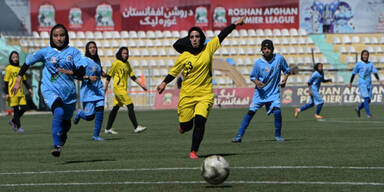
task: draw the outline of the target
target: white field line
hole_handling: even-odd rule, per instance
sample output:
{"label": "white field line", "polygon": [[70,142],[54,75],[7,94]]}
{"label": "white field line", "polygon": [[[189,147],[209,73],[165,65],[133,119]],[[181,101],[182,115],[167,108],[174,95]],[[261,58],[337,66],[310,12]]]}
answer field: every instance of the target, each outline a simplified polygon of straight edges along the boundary
{"label": "white field line", "polygon": [[[128,172],[151,171],[161,171],[184,170],[198,170],[201,168],[199,167],[177,167],[173,168],[143,168],[121,169],[100,169],[78,170],[73,170],[51,171],[45,171],[17,172],[0,172],[0,175],[25,175],[42,174],[46,174],[69,173],[77,173],[100,172]],[[339,167],[335,166],[254,166],[252,167],[231,167],[231,169],[340,169],[363,170],[384,170],[384,167],[363,167],[343,166]]]}
{"label": "white field line", "polygon": [[[201,181],[158,181],[154,182],[134,181],[124,181],[122,182],[101,182],[71,183],[36,183],[14,184],[0,184],[0,187],[19,187],[42,186],[64,186],[62,185],[68,186],[91,185],[143,185],[176,184],[203,184],[207,182]],[[366,182],[337,182],[315,181],[229,181],[224,184],[269,184],[292,185],[349,185],[370,186],[384,186],[384,183]]]}
{"label": "white field line", "polygon": [[325,118],[317,121],[322,122],[326,122],[343,123],[347,123],[354,124],[356,123],[361,124],[384,124],[384,121],[367,121],[351,120],[345,120],[333,119],[329,119]]}

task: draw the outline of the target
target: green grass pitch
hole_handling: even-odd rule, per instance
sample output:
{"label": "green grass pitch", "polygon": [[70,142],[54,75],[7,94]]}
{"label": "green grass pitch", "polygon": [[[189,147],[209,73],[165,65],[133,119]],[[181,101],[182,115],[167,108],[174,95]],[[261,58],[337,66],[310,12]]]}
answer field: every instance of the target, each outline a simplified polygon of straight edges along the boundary
{"label": "green grass pitch", "polygon": [[[109,113],[105,113],[101,136],[106,140],[99,142],[91,141],[93,130],[93,122],[80,121],[79,125],[72,125],[68,140],[60,158],[53,158],[50,153],[52,140],[50,129],[52,115],[27,115],[22,117],[22,123],[25,133],[14,133],[8,124],[9,116],[0,118],[0,191],[116,191],[259,191],[268,192],[277,191],[281,192],[316,191],[322,192],[373,191],[384,191],[384,110],[384,106],[370,105],[374,119],[366,119],[363,109],[361,119],[356,117],[352,106],[327,106],[323,108],[324,121],[313,120],[314,108],[300,114],[298,120],[293,117],[293,108],[282,108],[283,118],[282,134],[286,141],[279,143],[274,141],[273,115],[267,117],[264,109],[258,111],[247,130],[242,143],[236,144],[231,143],[231,139],[235,134],[247,109],[214,109],[209,116],[203,141],[199,150],[200,159],[192,160],[188,158],[191,143],[192,131],[180,135],[177,130],[178,125],[176,111],[135,111],[139,124],[147,126],[148,130],[139,134],[134,133],[126,111],[119,111],[113,127],[121,134],[108,136],[103,133]],[[200,175],[200,166],[205,156],[220,154],[230,163],[231,173],[226,182],[216,186],[206,183]]]}

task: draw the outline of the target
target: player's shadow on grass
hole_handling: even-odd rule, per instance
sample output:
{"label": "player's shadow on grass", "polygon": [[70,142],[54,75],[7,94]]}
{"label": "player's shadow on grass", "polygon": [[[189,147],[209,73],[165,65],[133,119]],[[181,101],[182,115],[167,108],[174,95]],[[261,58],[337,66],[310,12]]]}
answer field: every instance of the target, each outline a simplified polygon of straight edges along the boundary
{"label": "player's shadow on grass", "polygon": [[236,153],[220,153],[218,154],[213,154],[199,155],[199,157],[204,158],[214,155],[218,155],[224,157],[229,156],[240,155]]}
{"label": "player's shadow on grass", "polygon": [[211,185],[204,187],[207,188],[232,188],[232,185],[226,184],[222,185]]}
{"label": "player's shadow on grass", "polygon": [[104,136],[104,140],[108,141],[117,140],[121,140],[124,139],[119,137],[117,138],[105,138]]}
{"label": "player's shadow on grass", "polygon": [[112,161],[117,161],[113,159],[92,159],[90,160],[78,160],[64,161],[63,164],[67,164],[80,163],[90,163],[97,162]]}

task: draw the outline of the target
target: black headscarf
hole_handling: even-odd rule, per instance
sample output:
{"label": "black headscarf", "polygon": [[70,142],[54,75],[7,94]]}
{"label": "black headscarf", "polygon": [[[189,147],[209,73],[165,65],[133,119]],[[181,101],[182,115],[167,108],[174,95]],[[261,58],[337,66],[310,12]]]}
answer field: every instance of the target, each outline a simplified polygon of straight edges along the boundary
{"label": "black headscarf", "polygon": [[[129,49],[126,47],[121,47],[118,51],[115,56],[116,56],[116,58],[124,62],[126,62],[128,60],[129,56]],[[128,55],[127,59],[124,60],[122,57],[122,52],[125,48],[126,49],[128,53]]]}
{"label": "black headscarf", "polygon": [[[85,56],[86,56],[90,58],[97,63],[100,63],[100,59],[98,53],[98,49],[96,43],[94,41],[90,41],[86,44],[85,49]],[[96,53],[95,55],[91,55],[89,51],[89,48],[90,44],[94,44],[96,48]]]}
{"label": "black headscarf", "polygon": [[268,61],[270,61],[274,56],[273,52],[274,50],[274,46],[272,41],[268,39],[266,39],[262,41],[261,46],[261,50],[265,47],[269,48],[270,50],[271,48],[271,52],[272,52],[270,56],[268,56],[268,57],[264,55],[264,52],[263,54],[264,58]]}
{"label": "black headscarf", "polygon": [[[51,29],[50,34],[50,46],[53,48],[57,48],[55,49],[61,50],[67,47],[69,43],[69,37],[68,32],[64,25],[60,24],[57,24]],[[56,46],[53,41],[53,31],[57,28],[63,28],[65,33],[66,38],[63,45],[60,47]]]}
{"label": "black headscarf", "polygon": [[[369,54],[368,50],[363,50],[361,53],[361,60],[365,62],[367,63],[369,59]],[[368,55],[368,59],[365,61],[363,59],[363,54],[366,52]]]}
{"label": "black headscarf", "polygon": [[318,66],[323,63],[316,63],[314,66],[314,71],[318,71],[321,75],[323,72],[324,71],[319,71]]}
{"label": "black headscarf", "polygon": [[9,56],[9,64],[13,65],[14,66],[19,66],[19,61],[16,63],[15,64],[12,60],[12,55],[15,53],[19,56],[18,52],[14,51],[13,50]]}
{"label": "black headscarf", "polygon": [[[191,27],[188,32],[188,36],[185,37],[177,40],[173,45],[174,48],[177,52],[182,53],[185,51],[187,51],[195,55],[199,53],[204,49],[205,45],[204,45],[206,38],[206,37],[201,28],[197,27]],[[200,36],[200,43],[198,48],[193,48],[189,38],[192,31],[196,31],[199,32]]]}

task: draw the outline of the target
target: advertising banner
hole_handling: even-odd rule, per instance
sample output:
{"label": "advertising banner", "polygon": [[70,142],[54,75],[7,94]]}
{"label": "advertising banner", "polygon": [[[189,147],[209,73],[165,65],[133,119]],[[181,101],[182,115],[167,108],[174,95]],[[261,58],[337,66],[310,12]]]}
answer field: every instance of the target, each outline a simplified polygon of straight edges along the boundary
{"label": "advertising banner", "polygon": [[121,30],[120,0],[97,0],[93,1],[81,0],[68,0],[64,1],[46,0],[30,0],[32,31],[48,31],[55,25],[59,23],[67,27],[68,30],[73,31],[102,31]]}
{"label": "advertising banner", "polygon": [[[219,107],[224,108],[243,107],[247,108],[250,104],[253,96],[254,88],[218,88],[214,90],[215,99],[214,104],[215,108]],[[325,105],[354,105],[364,101],[360,97],[359,89],[356,85],[349,88],[345,85],[335,85],[333,86],[322,86],[319,91],[322,96]],[[281,90],[281,102],[282,106],[300,106],[306,104],[309,100],[310,96],[309,95],[307,86],[296,86],[294,87],[287,87]],[[177,107],[179,91],[178,89],[170,89],[165,91],[160,95],[157,93],[155,97],[155,102],[154,109],[176,109]],[[384,87],[376,85],[374,85],[372,91],[372,95],[371,104],[384,104]]]}
{"label": "advertising banner", "polygon": [[222,29],[241,17],[246,15],[245,23],[247,24],[243,28],[265,29],[266,28],[299,28],[299,0],[293,0],[272,1],[256,0],[249,0],[237,1],[227,0],[185,1],[187,0],[177,1],[164,0],[150,1],[132,0],[130,1],[122,1],[120,7],[122,15],[122,26],[123,30],[187,30],[193,26],[198,26],[204,29]]}
{"label": "advertising banner", "polygon": [[370,0],[363,1],[359,0],[346,0],[342,1],[338,0],[300,0],[300,7],[301,12],[300,17],[300,28],[304,28],[308,33],[349,33],[384,32],[384,14],[382,10],[384,9],[384,1]]}

